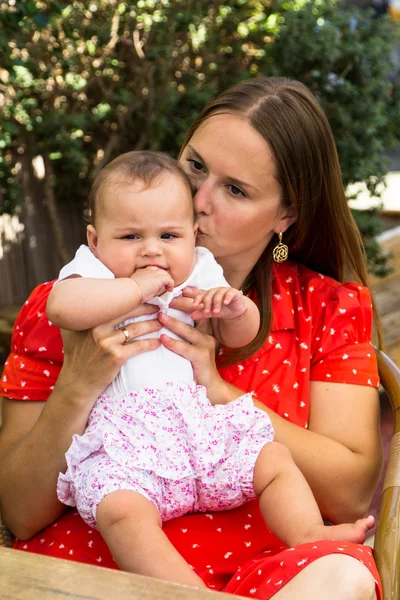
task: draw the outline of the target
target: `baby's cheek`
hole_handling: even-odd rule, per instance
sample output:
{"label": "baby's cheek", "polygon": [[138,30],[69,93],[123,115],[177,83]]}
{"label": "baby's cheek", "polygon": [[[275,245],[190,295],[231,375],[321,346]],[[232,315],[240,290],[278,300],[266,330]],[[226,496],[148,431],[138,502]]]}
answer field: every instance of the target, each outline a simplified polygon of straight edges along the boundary
{"label": "baby's cheek", "polygon": [[180,260],[180,263],[175,265],[170,271],[171,276],[174,281],[174,286],[176,287],[180,285],[186,281],[189,277],[193,269],[193,266],[191,262],[186,260],[183,255]]}

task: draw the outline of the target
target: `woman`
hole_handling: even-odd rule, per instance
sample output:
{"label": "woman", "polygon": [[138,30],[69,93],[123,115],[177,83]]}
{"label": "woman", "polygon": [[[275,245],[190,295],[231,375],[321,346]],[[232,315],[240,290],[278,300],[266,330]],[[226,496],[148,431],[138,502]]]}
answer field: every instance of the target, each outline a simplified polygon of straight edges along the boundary
{"label": "woman", "polygon": [[[192,361],[196,379],[224,403],[252,391],[256,405],[268,413],[274,425],[276,440],[286,445],[309,482],[324,516],[332,522],[351,521],[364,515],[377,482],[382,461],[378,426],[377,371],[371,342],[372,301],[364,285],[366,277],[359,235],[346,203],[334,141],[326,119],[314,98],[302,84],[284,79],[259,78],[229,89],[207,105],[189,131],[179,158],[195,189],[194,201],[199,223],[199,243],[213,252],[229,283],[258,300],[262,321],[258,337],[233,356],[223,351],[218,358],[219,374],[215,364],[215,345],[211,337],[198,329],[190,329],[166,316],[129,326],[131,339],[155,330],[162,324],[183,338],[180,342],[163,335],[161,343]],[[9,526],[23,542],[16,542],[18,548],[111,566],[113,562],[101,540],[71,512],[62,515],[65,509],[57,500],[55,492],[58,473],[65,470],[64,454],[74,433],[83,433],[88,415],[96,399],[130,355],[156,348],[156,340],[138,340],[126,346],[111,322],[86,333],[64,335],[64,365],[58,378],[63,357],[61,337],[43,313],[51,283],[36,288],[16,322],[11,353],[3,375],[3,428],[0,435],[0,487],[2,515]],[[164,524],[169,539],[210,587],[256,598],[280,600],[314,598],[350,600],[381,598],[377,575],[369,549],[355,545],[324,542],[286,549],[264,528],[256,505],[249,503],[233,512],[191,515]],[[281,236],[289,248],[290,262],[274,263],[285,256]],[[189,311],[188,299],[176,299],[176,306]],[[345,276],[359,283],[340,284]]]}

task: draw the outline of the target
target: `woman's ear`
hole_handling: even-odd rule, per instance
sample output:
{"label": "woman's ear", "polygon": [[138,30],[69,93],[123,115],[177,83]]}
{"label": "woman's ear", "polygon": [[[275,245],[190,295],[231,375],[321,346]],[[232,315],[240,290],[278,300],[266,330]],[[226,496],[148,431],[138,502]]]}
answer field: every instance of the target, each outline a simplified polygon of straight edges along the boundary
{"label": "woman's ear", "polygon": [[284,233],[293,223],[297,221],[298,213],[297,208],[293,205],[289,205],[291,206],[281,208],[281,214],[278,220],[276,233]]}
{"label": "woman's ear", "polygon": [[93,225],[88,225],[87,228],[87,239],[88,245],[93,254],[97,257],[97,250],[98,238],[96,230]]}

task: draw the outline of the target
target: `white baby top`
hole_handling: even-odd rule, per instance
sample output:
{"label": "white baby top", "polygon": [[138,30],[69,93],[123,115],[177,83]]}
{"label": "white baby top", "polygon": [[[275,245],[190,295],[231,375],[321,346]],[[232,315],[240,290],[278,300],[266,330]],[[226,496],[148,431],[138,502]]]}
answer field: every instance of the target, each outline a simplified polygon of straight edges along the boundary
{"label": "white baby top", "polygon": [[[104,394],[125,394],[131,391],[143,388],[163,389],[167,382],[193,382],[193,370],[190,362],[162,346],[150,352],[143,353],[129,359],[122,368],[115,380],[106,389]],[[188,314],[169,307],[171,300],[180,295],[184,287],[191,286],[204,290],[222,286],[229,286],[223,275],[223,271],[214,258],[211,252],[201,247],[196,247],[194,268],[188,279],[171,292],[167,292],[150,300],[149,304],[159,306],[161,311],[188,324],[193,325],[193,321]],[[89,278],[114,278],[113,273],[99,260],[95,257],[87,246],[82,245],[77,251],[73,260],[61,269],[58,281],[66,278],[74,274]],[[152,338],[157,338],[163,333],[180,340],[180,338],[163,327],[160,331],[141,337]],[[146,315],[122,322],[117,328],[129,323],[156,318],[156,315]]]}

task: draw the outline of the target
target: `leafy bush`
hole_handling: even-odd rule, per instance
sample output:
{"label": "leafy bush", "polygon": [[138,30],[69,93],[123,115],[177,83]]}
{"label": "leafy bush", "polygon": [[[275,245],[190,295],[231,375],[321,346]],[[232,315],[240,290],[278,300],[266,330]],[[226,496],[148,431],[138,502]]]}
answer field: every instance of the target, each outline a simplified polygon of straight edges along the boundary
{"label": "leafy bush", "polygon": [[0,211],[11,212],[27,200],[40,203],[45,197],[56,244],[61,245],[63,225],[59,223],[59,209],[65,201],[73,198],[78,210],[82,209],[92,180],[97,171],[118,153],[134,149],[161,149],[176,155],[188,126],[209,98],[232,83],[260,74],[289,76],[303,81],[317,96],[332,125],[343,170],[344,182],[365,181],[372,194],[384,177],[386,168],[382,153],[392,145],[399,130],[399,104],[397,92],[391,80],[390,52],[395,40],[394,25],[384,18],[374,19],[371,13],[345,9],[337,0],[272,0],[268,3],[255,0],[238,0],[205,2],[201,0],[139,0],[134,3],[116,0],[96,0],[59,3],[55,0],[15,0],[14,4],[1,2],[0,25]]}

